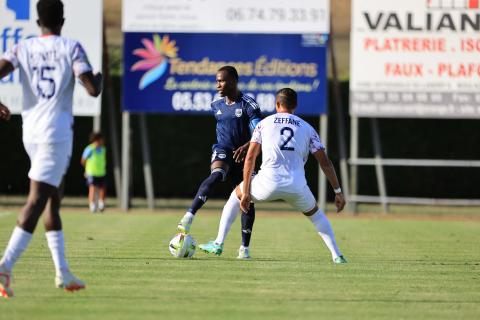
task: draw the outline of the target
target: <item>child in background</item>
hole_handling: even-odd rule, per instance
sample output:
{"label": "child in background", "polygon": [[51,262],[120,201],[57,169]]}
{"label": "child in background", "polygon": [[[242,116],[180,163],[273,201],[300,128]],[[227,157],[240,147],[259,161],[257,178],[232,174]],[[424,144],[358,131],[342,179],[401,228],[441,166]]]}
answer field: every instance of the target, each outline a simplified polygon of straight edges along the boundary
{"label": "child in background", "polygon": [[[90,144],[85,149],[82,155],[81,163],[85,168],[85,175],[89,189],[88,197],[90,210],[94,214],[98,209],[101,213],[105,208],[106,186],[105,180],[106,174],[106,149],[104,145],[104,139],[102,133],[98,132],[93,132],[90,136]],[[96,196],[98,193],[98,199]]]}

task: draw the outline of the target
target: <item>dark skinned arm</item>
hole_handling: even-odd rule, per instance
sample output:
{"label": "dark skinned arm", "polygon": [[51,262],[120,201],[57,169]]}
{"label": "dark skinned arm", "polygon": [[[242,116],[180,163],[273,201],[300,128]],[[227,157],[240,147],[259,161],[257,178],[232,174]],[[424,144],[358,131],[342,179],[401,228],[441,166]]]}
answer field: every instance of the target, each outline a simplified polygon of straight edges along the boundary
{"label": "dark skinned arm", "polygon": [[9,109],[4,105],[0,102],[0,120],[3,120],[8,121],[10,118],[11,114]]}
{"label": "dark skinned arm", "polygon": [[247,143],[241,146],[233,151],[233,158],[236,163],[239,163],[243,161],[244,160],[248,150],[250,142],[247,142]]}
{"label": "dark skinned arm", "polygon": [[82,84],[85,88],[87,90],[88,94],[94,97],[98,97],[102,91],[102,80],[103,78],[101,73],[98,73],[94,74],[90,71],[80,75],[78,78],[79,78]]}
{"label": "dark skinned arm", "polygon": [[3,78],[8,75],[12,72],[14,71],[14,67],[10,61],[4,59],[0,59],[0,79]]}
{"label": "dark skinned arm", "polygon": [[[11,62],[8,61],[4,59],[0,59],[0,79],[8,75],[12,72],[14,71],[14,67]],[[7,121],[9,120],[11,115],[9,110],[7,106],[6,106],[0,102],[0,119],[3,120]]]}

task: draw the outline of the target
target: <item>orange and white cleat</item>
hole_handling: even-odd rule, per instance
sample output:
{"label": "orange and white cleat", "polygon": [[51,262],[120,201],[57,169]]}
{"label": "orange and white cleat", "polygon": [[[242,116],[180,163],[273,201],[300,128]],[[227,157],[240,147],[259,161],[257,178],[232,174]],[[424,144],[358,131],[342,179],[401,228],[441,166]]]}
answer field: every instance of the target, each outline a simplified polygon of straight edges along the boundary
{"label": "orange and white cleat", "polygon": [[6,271],[3,267],[0,267],[0,296],[6,298],[10,298],[14,296],[13,291],[10,287],[11,279],[11,272]]}
{"label": "orange and white cleat", "polygon": [[79,279],[74,276],[70,271],[63,271],[63,272],[55,277],[55,284],[57,288],[63,289],[66,291],[72,292],[80,290],[86,288],[85,283]]}

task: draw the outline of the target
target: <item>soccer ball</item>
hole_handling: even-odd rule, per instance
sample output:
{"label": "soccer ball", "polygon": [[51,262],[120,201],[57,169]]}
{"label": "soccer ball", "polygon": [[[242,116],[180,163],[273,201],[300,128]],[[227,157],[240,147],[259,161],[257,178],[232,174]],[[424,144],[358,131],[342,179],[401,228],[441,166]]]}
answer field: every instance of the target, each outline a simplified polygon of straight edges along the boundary
{"label": "soccer ball", "polygon": [[178,258],[189,258],[193,256],[195,252],[196,248],[196,242],[192,236],[188,234],[178,233],[172,239],[169,244],[169,249],[172,255]]}

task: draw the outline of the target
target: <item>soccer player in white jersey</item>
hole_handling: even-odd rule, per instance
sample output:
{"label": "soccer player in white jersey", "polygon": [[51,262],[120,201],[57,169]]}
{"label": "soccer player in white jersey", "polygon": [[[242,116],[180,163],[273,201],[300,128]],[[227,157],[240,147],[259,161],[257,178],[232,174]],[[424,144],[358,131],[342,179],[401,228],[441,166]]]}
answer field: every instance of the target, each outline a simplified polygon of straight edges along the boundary
{"label": "soccer player in white jersey", "polygon": [[101,73],[94,74],[83,48],[78,42],[60,36],[64,22],[63,11],[63,3],[59,0],[41,0],[37,2],[38,24],[41,30],[41,36],[21,41],[0,59],[0,79],[18,68],[23,88],[23,143],[32,164],[28,175],[30,179],[30,188],[27,202],[18,216],[17,223],[0,263],[0,296],[7,297],[14,296],[10,285],[12,268],[29,243],[41,214],[45,208],[44,221],[47,240],[56,270],[55,285],[68,291],[73,291],[85,288],[85,284],[71,273],[65,257],[64,240],[60,215],[61,191],[61,184],[69,164],[72,149],[73,129],[72,99],[75,81],[75,76],[79,78],[90,95],[97,96],[101,93]]}
{"label": "soccer player in white jersey", "polygon": [[[278,91],[276,97],[276,114],[267,117],[259,123],[253,133],[245,161],[243,174],[244,180],[232,193],[222,212],[218,236],[212,244],[212,251],[217,246],[222,245],[239,211],[247,212],[251,204],[264,201],[283,200],[308,217],[315,227],[330,251],[334,262],[340,264],[347,262],[338,248],[331,225],[323,212],[318,208],[315,198],[309,188],[305,178],[304,166],[310,152],[314,156],[335,191],[335,203],[338,213],[345,207],[345,201],[334,168],[316,131],[306,122],[293,114],[297,105],[297,93],[288,87]],[[252,176],[256,159],[262,152],[262,164],[258,175]]]}

